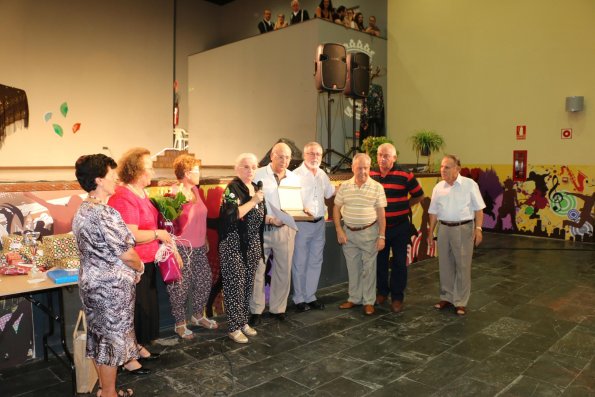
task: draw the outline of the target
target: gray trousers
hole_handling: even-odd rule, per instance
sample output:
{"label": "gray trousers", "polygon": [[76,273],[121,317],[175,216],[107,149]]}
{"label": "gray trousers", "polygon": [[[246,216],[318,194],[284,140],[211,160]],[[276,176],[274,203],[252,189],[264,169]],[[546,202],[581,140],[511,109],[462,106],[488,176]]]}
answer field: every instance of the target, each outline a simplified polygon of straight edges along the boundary
{"label": "gray trousers", "polygon": [[458,226],[448,226],[440,224],[438,232],[438,251],[440,282],[440,299],[446,301],[450,302],[456,306],[467,306],[470,295],[471,279],[471,266],[474,243],[474,221],[466,224]]}
{"label": "gray trousers", "polygon": [[297,222],[298,228],[298,232],[295,238],[295,246],[293,258],[292,269],[293,299],[294,303],[298,304],[303,302],[308,303],[317,300],[315,293],[317,290],[322,267],[325,243],[325,221],[321,219],[318,223],[301,222]]}
{"label": "gray trousers", "polygon": [[376,298],[376,276],[377,256],[378,252],[376,246],[378,235],[378,223],[364,230],[356,231],[351,231],[345,225],[343,228],[347,237],[347,241],[343,246],[343,252],[345,256],[348,273],[349,285],[348,291],[349,295],[348,301],[356,304],[373,305]]}
{"label": "gray trousers", "polygon": [[271,271],[271,281],[269,299],[269,311],[272,313],[285,313],[291,284],[291,268],[294,249],[294,242],[296,231],[285,225],[264,232],[263,240],[264,254],[265,259],[258,264],[255,276],[253,293],[250,302],[250,310],[252,314],[262,314],[265,308],[265,278],[266,262],[271,254],[273,254],[273,263]]}

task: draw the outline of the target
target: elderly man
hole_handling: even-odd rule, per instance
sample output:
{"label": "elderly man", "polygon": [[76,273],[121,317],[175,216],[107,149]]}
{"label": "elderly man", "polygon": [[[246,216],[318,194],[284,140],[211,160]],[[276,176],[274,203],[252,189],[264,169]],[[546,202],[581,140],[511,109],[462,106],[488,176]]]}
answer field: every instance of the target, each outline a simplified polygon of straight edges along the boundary
{"label": "elderly man", "polygon": [[443,180],[434,187],[428,212],[430,217],[430,231],[428,239],[428,246],[434,246],[433,233],[438,221],[440,225],[438,232],[438,247],[440,282],[440,300],[434,307],[439,310],[454,306],[457,315],[462,316],[466,315],[466,307],[470,296],[471,276],[471,267],[473,248],[481,243],[482,235],[483,209],[485,205],[476,182],[471,179],[460,175],[460,162],[456,156],[448,155],[442,158],[440,172]]}
{"label": "elderly man", "polygon": [[[369,177],[371,159],[367,154],[359,153],[354,156],[352,164],[353,177],[341,185],[336,195],[333,216],[339,244],[343,245],[343,250],[348,271],[349,285],[349,299],[340,305],[339,309],[348,309],[360,304],[364,304],[364,313],[371,316],[374,312],[374,306],[376,287],[376,263],[377,255],[385,246],[385,209],[387,202],[383,186]],[[345,225],[340,225],[342,216]]]}
{"label": "elderly man", "polygon": [[369,24],[365,31],[365,32],[378,37],[380,36],[380,30],[376,24],[376,17],[374,16],[370,16],[369,19]]}
{"label": "elderly man", "polygon": [[[380,305],[384,303],[390,291],[391,297],[391,310],[395,313],[401,312],[407,283],[407,247],[410,242],[410,220],[411,207],[423,200],[424,192],[412,173],[404,170],[395,164],[397,157],[395,147],[389,143],[384,143],[378,147],[377,158],[379,169],[370,171],[370,176],[383,186],[387,199],[387,206],[385,214],[386,220],[386,241],[385,248],[379,252],[377,262],[377,292],[376,303]],[[389,284],[389,258],[391,249],[393,257]]]}
{"label": "elderly man", "polygon": [[250,310],[252,314],[250,320],[250,325],[254,326],[259,324],[261,315],[265,307],[265,275],[267,259],[273,254],[273,263],[269,299],[269,313],[280,321],[285,320],[285,314],[288,296],[290,291],[291,277],[291,265],[294,248],[295,230],[286,225],[279,219],[272,216],[271,205],[280,210],[279,186],[299,186],[299,178],[287,169],[291,159],[291,149],[286,143],[278,143],[273,146],[270,156],[271,163],[264,167],[259,168],[256,172],[254,180],[257,184],[262,180],[267,212],[265,229],[263,237],[264,261],[260,262],[256,271],[253,293],[250,303]]}
{"label": "elderly man", "polygon": [[300,5],[298,0],[292,0],[291,3],[292,12],[291,14],[290,23],[291,25],[305,21],[309,20],[309,15],[307,11],[308,10],[304,10],[300,9]]}
{"label": "elderly man", "polygon": [[271,21],[271,17],[272,15],[271,10],[267,9],[265,9],[263,15],[263,20],[259,21],[258,28],[261,34],[269,32],[274,30],[274,25]]}
{"label": "elderly man", "polygon": [[315,294],[317,290],[322,265],[325,242],[325,223],[324,219],[326,208],[324,200],[332,197],[335,193],[335,189],[326,173],[320,168],[323,151],[321,145],[316,142],[308,142],[303,149],[304,161],[294,172],[300,179],[302,199],[305,211],[315,218],[313,220],[297,222],[298,230],[295,240],[295,247],[292,268],[293,300],[296,305],[296,311],[301,312],[313,309],[324,310],[324,304],[318,301]]}

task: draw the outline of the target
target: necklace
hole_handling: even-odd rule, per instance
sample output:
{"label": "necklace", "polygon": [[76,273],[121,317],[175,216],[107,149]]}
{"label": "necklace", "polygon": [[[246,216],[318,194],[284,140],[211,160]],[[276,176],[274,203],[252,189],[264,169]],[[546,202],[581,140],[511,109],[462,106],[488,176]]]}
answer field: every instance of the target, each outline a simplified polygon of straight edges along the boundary
{"label": "necklace", "polygon": [[145,198],[146,196],[146,195],[144,191],[145,190],[141,190],[140,194],[139,192],[133,185],[129,184],[126,185],[133,193],[141,198]]}
{"label": "necklace", "polygon": [[88,194],[87,198],[87,202],[88,201],[92,203],[98,203],[103,204],[102,200],[95,196],[90,194]]}

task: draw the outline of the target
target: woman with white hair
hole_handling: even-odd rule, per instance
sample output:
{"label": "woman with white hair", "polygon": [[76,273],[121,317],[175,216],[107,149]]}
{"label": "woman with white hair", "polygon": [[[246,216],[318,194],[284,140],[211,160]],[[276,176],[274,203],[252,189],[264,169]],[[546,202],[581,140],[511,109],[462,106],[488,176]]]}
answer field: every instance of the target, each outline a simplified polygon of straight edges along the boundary
{"label": "woman with white hair", "polygon": [[236,176],[227,186],[224,192],[219,217],[219,247],[220,263],[223,285],[225,311],[228,317],[228,326],[229,338],[238,343],[248,343],[248,336],[254,336],[258,333],[248,325],[250,313],[249,306],[250,298],[252,293],[255,273],[259,261],[263,259],[263,235],[266,212],[264,202],[264,193],[253,181],[257,167],[257,157],[251,153],[243,153],[238,156],[235,163]]}

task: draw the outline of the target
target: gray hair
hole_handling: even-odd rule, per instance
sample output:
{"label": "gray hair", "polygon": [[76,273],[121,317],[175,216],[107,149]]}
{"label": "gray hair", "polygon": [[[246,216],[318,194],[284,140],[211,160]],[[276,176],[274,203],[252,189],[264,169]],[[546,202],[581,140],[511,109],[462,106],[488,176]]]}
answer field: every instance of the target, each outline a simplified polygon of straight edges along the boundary
{"label": "gray hair", "polygon": [[392,152],[395,157],[396,155],[396,149],[394,145],[388,142],[386,142],[378,146],[377,151],[378,152],[382,151],[380,150],[383,149],[388,149]]}
{"label": "gray hair", "polygon": [[352,162],[352,164],[356,163],[360,158],[364,159],[364,160],[370,164],[371,164],[371,159],[369,155],[365,153],[358,153],[354,155]]}
{"label": "gray hair", "polygon": [[236,172],[240,165],[244,160],[248,159],[253,160],[258,166],[258,160],[255,154],[251,153],[242,153],[235,159],[234,168]]}
{"label": "gray hair", "polygon": [[306,143],[304,147],[304,153],[305,153],[307,148],[312,147],[317,147],[321,149],[321,150],[323,149],[321,145],[317,142],[313,141]]}
{"label": "gray hair", "polygon": [[461,165],[461,163],[459,157],[453,154],[447,154],[442,158],[447,158],[453,160],[456,166],[460,167]]}

